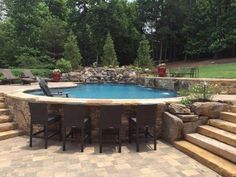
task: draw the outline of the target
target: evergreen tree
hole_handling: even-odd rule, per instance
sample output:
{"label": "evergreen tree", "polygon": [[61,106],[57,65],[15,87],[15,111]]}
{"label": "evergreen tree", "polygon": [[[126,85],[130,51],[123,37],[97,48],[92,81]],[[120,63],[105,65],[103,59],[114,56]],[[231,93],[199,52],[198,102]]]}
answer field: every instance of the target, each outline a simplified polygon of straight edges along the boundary
{"label": "evergreen tree", "polygon": [[109,32],[108,34],[105,42],[105,44],[103,48],[102,64],[102,66],[107,66],[111,65],[114,66],[119,65],[114,47],[114,44],[111,36]]}
{"label": "evergreen tree", "polygon": [[78,67],[81,63],[81,59],[82,59],[80,52],[80,50],[77,44],[77,40],[75,35],[71,32],[70,31],[69,37],[68,35],[67,41],[64,46],[64,55],[65,59],[70,61],[73,69],[78,69]]}
{"label": "evergreen tree", "polygon": [[146,40],[142,40],[139,45],[138,54],[136,55],[138,55],[136,60],[135,61],[135,65],[139,67],[145,67],[149,68],[153,66],[153,59],[151,57],[150,53],[151,53],[150,49],[150,45],[148,40],[144,39]]}

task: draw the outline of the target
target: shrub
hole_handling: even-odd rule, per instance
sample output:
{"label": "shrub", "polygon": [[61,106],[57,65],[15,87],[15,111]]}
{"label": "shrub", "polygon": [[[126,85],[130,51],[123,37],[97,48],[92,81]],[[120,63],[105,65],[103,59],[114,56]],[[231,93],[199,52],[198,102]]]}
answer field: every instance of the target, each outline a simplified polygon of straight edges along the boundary
{"label": "shrub", "polygon": [[17,62],[19,67],[28,68],[37,68],[39,66],[39,62],[38,62],[36,57],[25,54],[23,54],[17,57]]}
{"label": "shrub", "polygon": [[56,68],[59,69],[64,73],[70,72],[72,69],[71,62],[62,58],[56,62]]}
{"label": "shrub", "polygon": [[189,89],[183,89],[179,91],[179,95],[181,96],[185,96],[181,101],[182,104],[188,105],[197,100],[200,101],[208,101],[212,99],[212,96],[220,92],[220,87],[219,89],[218,85],[208,84],[203,83],[205,84],[197,84],[193,86]]}

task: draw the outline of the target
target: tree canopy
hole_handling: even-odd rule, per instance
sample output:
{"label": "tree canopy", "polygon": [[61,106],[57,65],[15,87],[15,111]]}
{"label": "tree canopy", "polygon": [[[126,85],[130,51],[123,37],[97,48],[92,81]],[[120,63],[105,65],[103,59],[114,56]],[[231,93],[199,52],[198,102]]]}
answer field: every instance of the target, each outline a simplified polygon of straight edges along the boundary
{"label": "tree canopy", "polygon": [[158,63],[174,61],[180,59],[194,60],[198,58],[213,57],[235,57],[236,53],[236,3],[232,0],[139,0],[131,2],[127,0],[45,0],[1,0],[0,5],[0,67],[46,67],[53,68],[58,60],[62,58],[70,61],[74,70],[79,64],[86,66],[96,62],[102,63],[104,57],[108,57],[113,58],[121,65],[126,65],[133,64],[136,59],[140,59],[140,51],[138,49],[143,42],[143,37],[148,41],[144,42],[149,44],[149,52],[150,56],[156,64]]}

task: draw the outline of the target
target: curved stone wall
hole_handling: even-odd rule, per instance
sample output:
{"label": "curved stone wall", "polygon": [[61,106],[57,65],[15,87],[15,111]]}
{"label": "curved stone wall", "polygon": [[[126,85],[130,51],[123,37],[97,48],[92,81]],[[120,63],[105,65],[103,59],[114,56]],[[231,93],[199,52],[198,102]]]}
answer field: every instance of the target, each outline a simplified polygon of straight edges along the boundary
{"label": "curved stone wall", "polygon": [[14,92],[5,94],[5,100],[9,110],[14,120],[18,123],[19,128],[23,129],[27,133],[29,133],[29,129],[30,115],[28,102],[38,102],[47,103],[50,112],[54,112],[61,113],[63,104],[72,104],[70,103],[78,104],[82,104],[88,106],[92,120],[92,128],[93,136],[97,136],[98,132],[99,110],[100,105],[125,105],[125,110],[122,118],[122,122],[124,131],[123,135],[123,139],[127,137],[128,123],[128,117],[133,115],[135,112],[135,106],[142,104],[157,104],[157,120],[156,118],[157,123],[158,135],[160,136],[161,132],[162,122],[162,115],[166,108],[166,102],[175,102],[179,101],[179,98],[159,99],[144,99],[146,100],[139,99],[135,99],[131,100],[127,99],[114,100],[104,99],[103,100],[99,99],[87,99],[67,98],[51,97],[31,95],[23,92],[27,90],[22,90]]}

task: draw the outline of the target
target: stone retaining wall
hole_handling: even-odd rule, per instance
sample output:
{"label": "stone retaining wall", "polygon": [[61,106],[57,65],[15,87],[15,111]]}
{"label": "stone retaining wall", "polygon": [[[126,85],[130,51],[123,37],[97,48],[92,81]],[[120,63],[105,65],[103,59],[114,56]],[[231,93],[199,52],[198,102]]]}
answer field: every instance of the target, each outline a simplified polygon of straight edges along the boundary
{"label": "stone retaining wall", "polygon": [[195,84],[202,84],[206,81],[209,84],[217,84],[222,92],[220,93],[223,94],[236,94],[236,79],[214,79],[194,78],[179,78],[159,77],[145,77],[137,79],[137,81],[138,83],[148,87],[158,88],[162,89],[166,89],[178,91],[182,89],[186,89],[190,87]]}
{"label": "stone retaining wall", "polygon": [[[18,98],[7,96],[5,96],[5,101],[8,106],[10,113],[13,117],[14,121],[18,124],[19,128],[23,130],[28,134],[29,132],[30,114],[29,110],[29,106],[28,104],[30,100]],[[95,140],[97,139],[98,131],[99,111],[99,106],[94,106],[88,105],[88,107],[90,111],[90,115],[92,119],[92,132],[94,138],[95,136]],[[129,105],[125,106],[125,110],[123,116],[122,115],[123,135],[123,139],[126,139],[128,134],[127,135],[128,127],[128,117],[134,115],[135,113],[135,106],[127,106]],[[156,118],[157,124],[158,136],[161,136],[162,118],[163,113],[166,109],[166,104],[164,103],[160,103],[158,104],[157,105],[157,120]],[[62,108],[61,104],[54,104],[48,103],[48,108],[50,112],[54,112],[62,114]]]}

